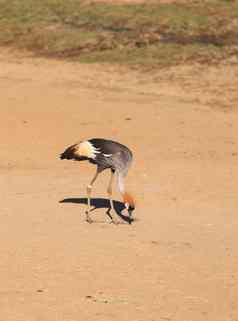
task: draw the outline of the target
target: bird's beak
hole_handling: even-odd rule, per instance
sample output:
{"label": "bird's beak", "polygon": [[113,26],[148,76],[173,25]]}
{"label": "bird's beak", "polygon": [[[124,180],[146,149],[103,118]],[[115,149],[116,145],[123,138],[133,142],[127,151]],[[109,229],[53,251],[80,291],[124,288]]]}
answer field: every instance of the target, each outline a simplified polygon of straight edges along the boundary
{"label": "bird's beak", "polygon": [[125,204],[124,204],[128,212],[129,218],[129,219],[128,223],[131,224],[133,222],[132,213],[134,209],[134,207],[133,209],[127,201]]}

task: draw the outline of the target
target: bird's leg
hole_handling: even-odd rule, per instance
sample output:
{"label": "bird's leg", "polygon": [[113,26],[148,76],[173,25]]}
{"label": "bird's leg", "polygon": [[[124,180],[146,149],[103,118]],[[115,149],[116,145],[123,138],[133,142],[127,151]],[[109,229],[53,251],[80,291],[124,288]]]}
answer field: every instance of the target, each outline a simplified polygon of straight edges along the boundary
{"label": "bird's leg", "polygon": [[[112,195],[112,187],[114,176],[114,171],[111,171],[111,174],[109,184],[107,189],[108,197],[109,195],[110,206],[107,211],[107,213],[110,217],[112,221],[114,224],[118,224],[119,222],[120,221],[116,218],[115,214],[116,212],[113,204]],[[111,214],[111,209],[113,212],[113,214]]]}
{"label": "bird's leg", "polygon": [[90,210],[90,206],[91,206],[90,202],[91,198],[91,193],[93,184],[96,180],[99,173],[98,170],[88,186],[87,187],[87,208],[85,213],[86,215],[86,221],[90,223],[92,223],[92,220],[89,214]]}

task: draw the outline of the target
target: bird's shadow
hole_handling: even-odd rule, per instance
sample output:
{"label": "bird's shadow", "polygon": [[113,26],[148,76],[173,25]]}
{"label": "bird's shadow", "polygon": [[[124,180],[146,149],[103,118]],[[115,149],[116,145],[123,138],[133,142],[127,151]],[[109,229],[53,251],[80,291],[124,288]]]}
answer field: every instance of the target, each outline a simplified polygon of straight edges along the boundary
{"label": "bird's shadow", "polygon": [[[130,224],[135,220],[131,217],[122,214],[122,212],[125,208],[125,206],[122,202],[114,200],[113,201],[114,208],[115,210],[117,215],[124,221]],[[93,207],[90,212],[100,208],[104,208],[106,209],[110,208],[110,203],[108,199],[102,198],[91,198],[90,202]],[[58,202],[61,203],[66,203],[83,204],[87,204],[87,198],[66,198]]]}

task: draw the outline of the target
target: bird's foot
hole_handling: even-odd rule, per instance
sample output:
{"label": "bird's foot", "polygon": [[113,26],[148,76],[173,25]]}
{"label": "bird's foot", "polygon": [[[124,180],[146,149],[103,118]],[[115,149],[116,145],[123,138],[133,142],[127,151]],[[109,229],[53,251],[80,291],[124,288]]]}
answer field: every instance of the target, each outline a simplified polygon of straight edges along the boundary
{"label": "bird's foot", "polygon": [[106,213],[110,218],[111,219],[110,223],[112,223],[116,225],[120,224],[121,222],[121,220],[115,216],[118,214],[113,214],[113,215],[109,212],[111,212],[111,208],[109,208],[106,212]]}
{"label": "bird's foot", "polygon": [[111,220],[111,224],[112,223],[116,225],[123,223],[120,221],[122,220],[120,220],[116,218],[112,218]]}
{"label": "bird's foot", "polygon": [[86,216],[86,222],[91,223],[89,224],[93,223],[93,221],[91,217],[90,216],[88,211],[85,212]]}

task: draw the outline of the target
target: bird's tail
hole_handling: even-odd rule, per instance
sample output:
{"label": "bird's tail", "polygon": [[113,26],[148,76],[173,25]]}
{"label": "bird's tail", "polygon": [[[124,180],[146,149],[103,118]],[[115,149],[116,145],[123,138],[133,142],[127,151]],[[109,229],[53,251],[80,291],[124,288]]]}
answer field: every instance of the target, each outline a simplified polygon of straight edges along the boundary
{"label": "bird's tail", "polygon": [[75,144],[69,147],[61,154],[60,155],[60,159],[76,159],[76,155],[77,156],[75,152],[76,152],[76,148],[77,144]]}

